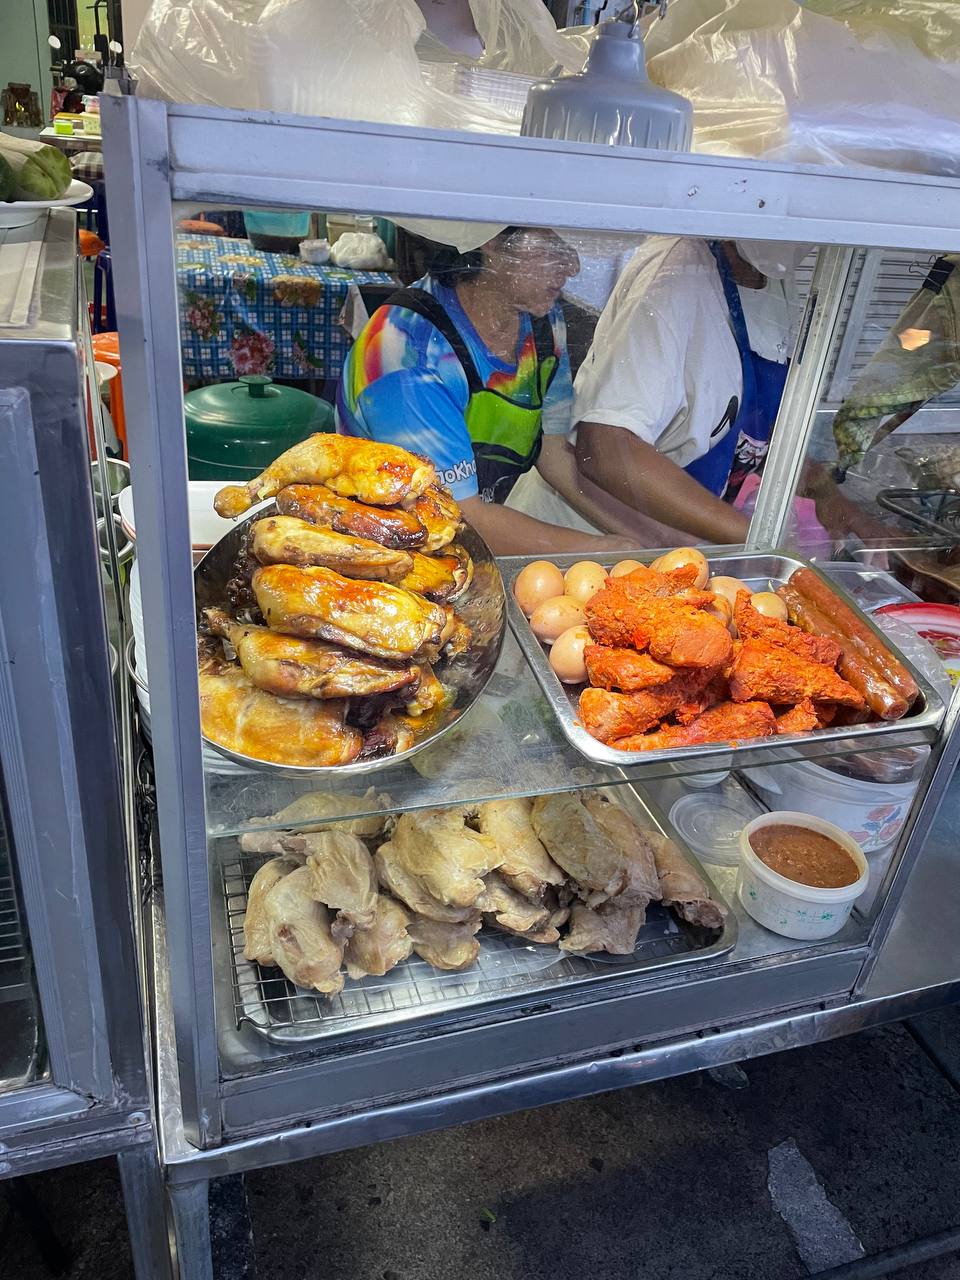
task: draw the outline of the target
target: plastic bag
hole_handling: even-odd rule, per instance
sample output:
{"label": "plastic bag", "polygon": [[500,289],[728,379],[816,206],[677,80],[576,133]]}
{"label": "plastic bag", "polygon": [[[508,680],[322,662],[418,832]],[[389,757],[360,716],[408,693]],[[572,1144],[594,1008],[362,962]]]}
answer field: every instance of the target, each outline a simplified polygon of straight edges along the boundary
{"label": "plastic bag", "polygon": [[330,250],[330,261],[338,267],[362,270],[383,270],[392,265],[385,244],[378,234],[368,232],[343,232]]}
{"label": "plastic bag", "polygon": [[229,7],[218,0],[154,0],[129,59],[143,94],[175,101],[422,126],[516,132],[511,116],[479,100],[463,100],[426,83],[414,48],[426,25],[414,0],[235,0]]}
{"label": "plastic bag", "polygon": [[851,163],[960,177],[960,41],[950,42],[945,33],[957,29],[958,18],[948,0],[915,0],[883,14],[879,0],[819,0],[817,13],[790,0],[673,0],[664,19],[645,22],[648,67],[653,80],[689,98],[694,103],[694,150],[718,154],[761,155],[793,161]]}

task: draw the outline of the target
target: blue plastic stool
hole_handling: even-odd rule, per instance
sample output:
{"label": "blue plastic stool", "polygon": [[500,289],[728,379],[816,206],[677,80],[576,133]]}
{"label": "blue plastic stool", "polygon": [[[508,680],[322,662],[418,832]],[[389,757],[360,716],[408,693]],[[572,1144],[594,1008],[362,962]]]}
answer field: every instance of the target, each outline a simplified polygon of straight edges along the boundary
{"label": "blue plastic stool", "polygon": [[103,250],[98,255],[94,264],[92,317],[91,321],[93,333],[108,332],[115,332],[117,327],[114,292],[112,278],[112,264],[109,250]]}
{"label": "blue plastic stool", "polygon": [[107,210],[105,191],[105,183],[101,180],[93,180],[89,184],[93,189],[93,194],[83,205],[79,206],[79,211],[84,221],[85,228],[94,232],[103,240],[105,244],[109,245],[109,234]]}

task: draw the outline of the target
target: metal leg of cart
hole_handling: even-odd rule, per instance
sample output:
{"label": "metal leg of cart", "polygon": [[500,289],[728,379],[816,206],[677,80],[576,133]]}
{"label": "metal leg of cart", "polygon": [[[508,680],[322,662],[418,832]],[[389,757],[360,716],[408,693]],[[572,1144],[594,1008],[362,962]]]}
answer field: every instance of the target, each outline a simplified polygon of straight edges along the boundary
{"label": "metal leg of cart", "polygon": [[204,1179],[196,1182],[167,1186],[173,1220],[180,1280],[214,1280],[212,1257],[209,1212],[209,1180]]}
{"label": "metal leg of cart", "polygon": [[157,1152],[151,1143],[119,1153],[117,1157],[125,1204],[135,1280],[173,1280],[174,1272],[166,1209],[166,1192]]}

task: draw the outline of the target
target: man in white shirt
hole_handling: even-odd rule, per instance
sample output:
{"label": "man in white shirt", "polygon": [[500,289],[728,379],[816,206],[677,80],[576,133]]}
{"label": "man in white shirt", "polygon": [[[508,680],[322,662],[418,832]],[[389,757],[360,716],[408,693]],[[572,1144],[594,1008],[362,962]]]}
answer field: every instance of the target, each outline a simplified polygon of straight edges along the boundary
{"label": "man in white shirt", "polygon": [[623,530],[633,513],[706,542],[737,543],[744,540],[749,520],[730,504],[744,478],[762,464],[786,375],[790,336],[790,310],[782,281],[766,277],[730,242],[712,244],[691,238],[655,236],[645,241],[625,268],[598,322],[591,350],[577,374],[572,438],[583,498],[573,497],[566,487],[566,501],[542,480],[519,484],[510,503],[529,514],[582,528]]}

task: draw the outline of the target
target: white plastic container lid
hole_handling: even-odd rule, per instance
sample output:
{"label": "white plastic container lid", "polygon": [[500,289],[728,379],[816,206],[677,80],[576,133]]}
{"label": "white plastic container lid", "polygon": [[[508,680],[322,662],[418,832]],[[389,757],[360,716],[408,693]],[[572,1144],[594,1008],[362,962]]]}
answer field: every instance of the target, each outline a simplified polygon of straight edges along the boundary
{"label": "white plastic container lid", "polygon": [[687,794],[675,802],[669,813],[669,819],[684,842],[704,861],[715,865],[736,866],[740,859],[740,834],[746,824],[758,816],[758,808],[744,792],[730,790],[723,794]]}

